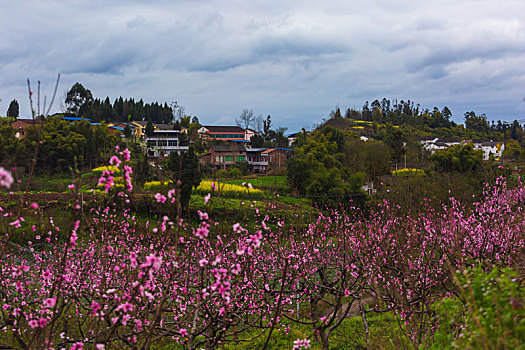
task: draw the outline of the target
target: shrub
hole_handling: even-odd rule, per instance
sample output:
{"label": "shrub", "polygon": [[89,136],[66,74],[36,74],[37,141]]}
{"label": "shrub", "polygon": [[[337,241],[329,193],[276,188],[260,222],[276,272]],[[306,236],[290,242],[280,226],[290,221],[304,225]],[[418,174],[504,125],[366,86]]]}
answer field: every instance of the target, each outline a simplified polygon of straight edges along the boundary
{"label": "shrub", "polygon": [[439,322],[439,329],[431,341],[430,349],[436,349],[454,348],[461,349],[517,349],[525,344],[525,291],[516,272],[508,268],[500,269],[496,267],[491,272],[486,272],[479,266],[471,270],[459,275],[458,286],[461,291],[460,298],[446,298],[436,304],[436,311]]}

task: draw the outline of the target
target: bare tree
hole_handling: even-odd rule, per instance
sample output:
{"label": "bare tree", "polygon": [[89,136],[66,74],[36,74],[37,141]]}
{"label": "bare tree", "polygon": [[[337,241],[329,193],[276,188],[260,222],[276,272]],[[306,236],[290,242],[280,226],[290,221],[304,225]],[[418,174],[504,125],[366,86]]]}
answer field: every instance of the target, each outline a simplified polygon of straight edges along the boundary
{"label": "bare tree", "polygon": [[239,117],[235,120],[237,125],[245,129],[252,128],[256,118],[252,108],[250,111],[246,108],[244,108]]}
{"label": "bare tree", "polygon": [[179,105],[177,101],[175,101],[170,104],[170,105],[173,115],[173,121],[180,120],[185,116],[185,107],[181,105]]}
{"label": "bare tree", "polygon": [[255,124],[255,131],[259,134],[261,134],[263,131],[264,117],[263,119],[262,114],[259,114],[255,119],[254,126]]}

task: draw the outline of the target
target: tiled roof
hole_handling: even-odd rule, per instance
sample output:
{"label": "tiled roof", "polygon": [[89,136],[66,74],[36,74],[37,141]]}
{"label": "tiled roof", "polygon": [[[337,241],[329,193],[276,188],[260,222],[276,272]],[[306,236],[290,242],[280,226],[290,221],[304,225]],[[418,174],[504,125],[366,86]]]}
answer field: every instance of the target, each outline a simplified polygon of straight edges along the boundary
{"label": "tiled roof", "polygon": [[246,151],[243,145],[241,144],[215,144],[211,146],[211,149],[215,152],[244,152]]}
{"label": "tiled roof", "polygon": [[244,129],[238,126],[202,126],[205,128],[209,130],[210,132],[215,133],[244,133],[245,131]]}

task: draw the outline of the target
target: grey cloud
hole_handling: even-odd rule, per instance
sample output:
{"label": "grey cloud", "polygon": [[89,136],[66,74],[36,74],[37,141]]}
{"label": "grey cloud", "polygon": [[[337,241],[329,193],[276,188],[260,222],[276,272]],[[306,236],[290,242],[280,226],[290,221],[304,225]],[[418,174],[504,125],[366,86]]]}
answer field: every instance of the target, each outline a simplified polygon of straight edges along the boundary
{"label": "grey cloud", "polygon": [[364,101],[382,97],[410,99],[429,107],[448,105],[459,119],[466,109],[511,118],[519,111],[524,112],[522,87],[525,82],[524,54],[525,50],[525,3],[520,0],[432,0],[415,3],[409,0],[341,1],[322,2],[310,0],[232,2],[221,0],[197,1],[95,1],[81,3],[51,1],[44,3],[33,1],[24,4],[12,3],[10,13],[0,25],[0,115],[5,101],[15,97],[25,101],[24,83],[27,77],[53,81],[57,70],[64,74],[61,89],[66,90],[76,81],[80,81],[99,97],[120,95],[164,102],[178,100],[191,112],[206,120],[231,121],[245,107],[253,108],[257,113],[270,114],[293,129],[320,121],[334,105],[360,107]]}

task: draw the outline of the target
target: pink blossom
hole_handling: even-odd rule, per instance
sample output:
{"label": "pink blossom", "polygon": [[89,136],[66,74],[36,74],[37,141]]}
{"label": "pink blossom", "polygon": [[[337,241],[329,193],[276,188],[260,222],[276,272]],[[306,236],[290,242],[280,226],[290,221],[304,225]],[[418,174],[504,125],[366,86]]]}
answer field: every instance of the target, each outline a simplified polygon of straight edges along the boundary
{"label": "pink blossom", "polygon": [[73,249],[77,244],[76,242],[78,238],[78,237],[76,233],[76,232],[73,231],[70,237],[70,244]]}
{"label": "pink blossom", "polygon": [[130,161],[131,157],[131,153],[127,147],[123,152],[124,158],[126,161]]}
{"label": "pink blossom", "polygon": [[11,174],[12,173],[8,171],[2,167],[0,167],[0,186],[3,186],[7,188],[10,188],[14,180]]}
{"label": "pink blossom", "polygon": [[120,305],[116,308],[116,311],[121,311],[128,312],[133,310],[133,305],[129,303],[124,303]]}
{"label": "pink blossom", "polygon": [[198,214],[199,214],[200,220],[208,220],[209,218],[207,213],[206,212],[202,212],[199,210],[197,210]]}
{"label": "pink blossom", "polygon": [[303,349],[307,349],[311,347],[310,340],[306,339],[298,339],[294,341],[293,350]]}
{"label": "pink blossom", "polygon": [[155,196],[155,200],[156,199],[158,203],[165,203],[167,199],[165,196],[159,193],[158,192]]}
{"label": "pink blossom", "polygon": [[109,163],[112,165],[116,165],[114,166],[119,167],[121,163],[121,161],[118,157],[114,155],[114,156],[111,157]]}
{"label": "pink blossom", "polygon": [[78,342],[72,345],[71,350],[81,350],[85,349],[83,347],[84,344],[82,342]]}
{"label": "pink blossom", "polygon": [[53,308],[56,304],[56,298],[48,298],[46,299],[45,300],[45,305],[49,308]]}

